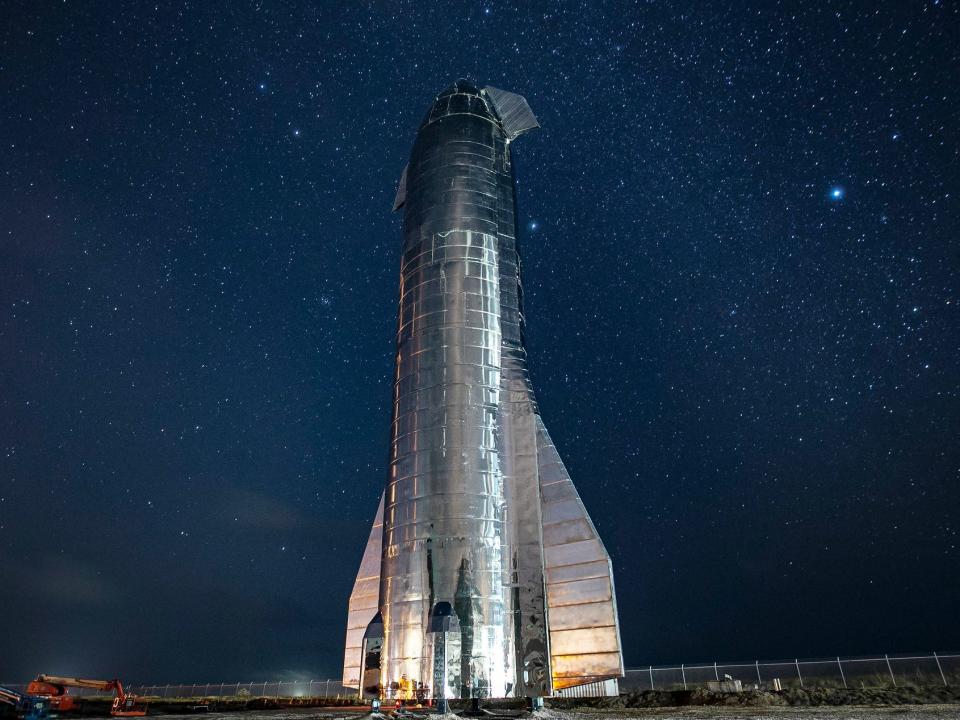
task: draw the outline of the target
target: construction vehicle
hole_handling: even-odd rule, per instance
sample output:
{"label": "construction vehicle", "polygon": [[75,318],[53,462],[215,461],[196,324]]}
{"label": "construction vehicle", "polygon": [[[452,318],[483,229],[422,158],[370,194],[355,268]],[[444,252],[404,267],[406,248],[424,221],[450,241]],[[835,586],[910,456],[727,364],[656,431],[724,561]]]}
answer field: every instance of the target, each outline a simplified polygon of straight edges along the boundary
{"label": "construction vehicle", "polygon": [[27,695],[23,694],[8,688],[0,687],[0,709],[6,712],[0,712],[0,717],[6,717],[7,713],[22,720],[42,720],[47,717],[50,703],[49,698]]}
{"label": "construction vehicle", "polygon": [[141,717],[147,715],[147,705],[136,696],[126,693],[120,680],[116,679],[106,681],[41,675],[27,686],[27,694],[31,696],[49,698],[51,710],[63,712],[73,709],[76,705],[74,696],[69,695],[68,689],[72,687],[97,690],[114,695],[110,714],[115,717]]}

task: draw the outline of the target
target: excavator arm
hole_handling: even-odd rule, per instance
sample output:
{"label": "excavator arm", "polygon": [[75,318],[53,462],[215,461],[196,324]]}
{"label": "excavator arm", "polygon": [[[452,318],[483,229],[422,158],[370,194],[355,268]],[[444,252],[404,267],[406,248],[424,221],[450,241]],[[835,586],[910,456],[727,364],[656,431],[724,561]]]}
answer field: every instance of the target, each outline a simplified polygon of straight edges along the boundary
{"label": "excavator arm", "polygon": [[57,709],[65,711],[74,708],[73,699],[67,694],[67,688],[73,687],[90,689],[114,693],[114,698],[110,715],[117,717],[138,717],[146,715],[146,704],[141,702],[134,696],[126,694],[120,680],[97,680],[77,678],[61,677],[41,674],[28,686],[27,691],[30,695],[48,696],[55,699]]}
{"label": "excavator arm", "polygon": [[11,706],[15,708],[18,708],[24,696],[17,692],[0,686],[0,702]]}
{"label": "excavator arm", "polygon": [[116,680],[108,680],[110,681],[62,677],[40,674],[37,678],[36,683],[41,683],[62,688],[75,687],[99,690],[107,692],[114,691],[119,682]]}

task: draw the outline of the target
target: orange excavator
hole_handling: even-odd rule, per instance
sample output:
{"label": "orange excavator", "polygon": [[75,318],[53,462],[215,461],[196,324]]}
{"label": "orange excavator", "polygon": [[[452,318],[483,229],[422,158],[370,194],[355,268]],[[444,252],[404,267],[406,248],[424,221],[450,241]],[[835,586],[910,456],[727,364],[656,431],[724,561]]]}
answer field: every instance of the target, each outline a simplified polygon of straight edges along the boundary
{"label": "orange excavator", "polygon": [[97,690],[114,695],[111,711],[113,717],[141,717],[147,715],[147,705],[136,696],[126,693],[120,680],[116,679],[105,681],[51,676],[41,674],[28,685],[26,693],[31,696],[50,698],[50,709],[54,711],[69,711],[75,707],[75,697],[68,694],[68,688],[74,687]]}

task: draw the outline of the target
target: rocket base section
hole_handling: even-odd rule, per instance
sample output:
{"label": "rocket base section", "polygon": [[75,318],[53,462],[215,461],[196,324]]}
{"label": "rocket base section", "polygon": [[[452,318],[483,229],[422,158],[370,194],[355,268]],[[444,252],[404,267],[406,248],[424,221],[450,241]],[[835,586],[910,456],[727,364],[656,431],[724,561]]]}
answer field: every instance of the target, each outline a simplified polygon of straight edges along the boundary
{"label": "rocket base section", "polygon": [[523,96],[459,80],[436,97],[420,128],[392,206],[403,211],[403,235],[389,475],[350,599],[343,684],[392,700],[540,696],[593,684],[606,684],[623,673],[610,559],[541,420],[527,369],[512,141],[539,125]]}
{"label": "rocket base section", "polygon": [[558,690],[623,676],[623,666],[612,569],[609,556],[539,415],[537,419],[537,437],[543,525],[543,537],[553,689]]}
{"label": "rocket base section", "polygon": [[381,561],[384,500],[382,495],[349,601],[348,617],[344,659],[343,686],[360,689],[361,684],[363,657],[363,640],[369,624],[378,612]]}

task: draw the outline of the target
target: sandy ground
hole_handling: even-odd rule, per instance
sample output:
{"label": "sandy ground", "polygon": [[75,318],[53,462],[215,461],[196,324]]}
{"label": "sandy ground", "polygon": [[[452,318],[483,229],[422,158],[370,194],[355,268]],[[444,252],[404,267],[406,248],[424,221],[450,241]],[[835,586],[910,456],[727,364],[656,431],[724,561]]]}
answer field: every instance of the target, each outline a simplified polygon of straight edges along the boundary
{"label": "sandy ground", "polygon": [[[960,720],[960,705],[923,705],[918,706],[862,707],[794,707],[732,708],[699,707],[604,710],[591,710],[561,711],[548,709],[536,713],[536,720],[706,720],[712,718],[725,720]],[[368,720],[372,717],[365,713],[343,709],[324,710],[313,708],[304,710],[248,711],[240,713],[226,713],[162,716],[179,720]],[[422,720],[464,720],[455,715],[418,715]]]}
{"label": "sandy ground", "polygon": [[692,720],[714,718],[725,720],[752,720],[756,719],[787,720],[931,720],[960,719],[960,705],[925,705],[920,706],[864,707],[794,707],[732,708],[700,707],[609,710],[583,711],[559,711],[552,720],[623,720],[648,718],[652,720]]}

